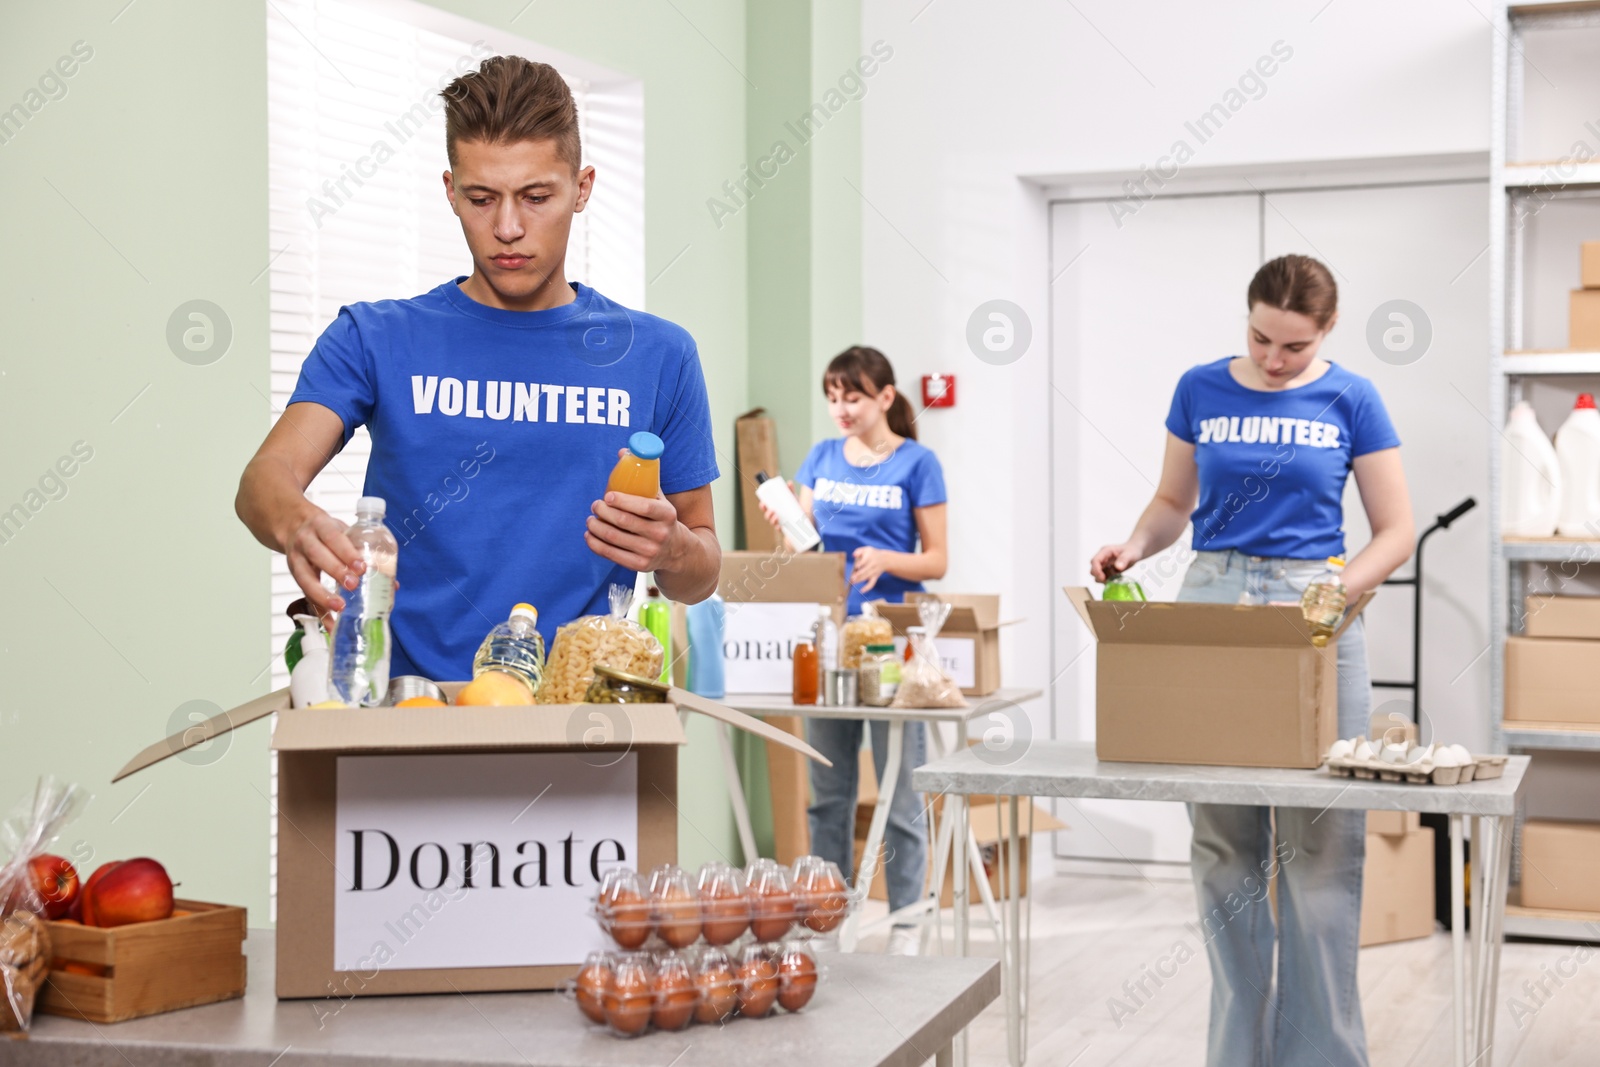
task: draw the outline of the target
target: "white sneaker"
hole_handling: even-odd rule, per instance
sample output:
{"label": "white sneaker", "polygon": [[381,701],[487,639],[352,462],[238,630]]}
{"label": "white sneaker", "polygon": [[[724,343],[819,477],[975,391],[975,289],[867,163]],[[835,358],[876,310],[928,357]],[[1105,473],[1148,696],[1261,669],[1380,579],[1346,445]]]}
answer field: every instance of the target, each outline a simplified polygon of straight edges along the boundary
{"label": "white sneaker", "polygon": [[892,926],[886,953],[890,955],[903,956],[920,956],[921,938],[921,931],[918,926]]}

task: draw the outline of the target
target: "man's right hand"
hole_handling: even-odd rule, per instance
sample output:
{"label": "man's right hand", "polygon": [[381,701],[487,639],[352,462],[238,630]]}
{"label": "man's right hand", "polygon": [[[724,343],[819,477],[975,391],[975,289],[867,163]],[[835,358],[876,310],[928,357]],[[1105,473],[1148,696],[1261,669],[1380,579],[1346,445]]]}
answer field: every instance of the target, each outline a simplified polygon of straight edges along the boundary
{"label": "man's right hand", "polygon": [[323,573],[334,577],[339,587],[346,590],[355,590],[366,565],[346,533],[347,526],[308,502],[305,517],[282,539],[289,569],[297,584],[321,617],[341,611],[345,605],[342,597],[327,590],[321,580]]}

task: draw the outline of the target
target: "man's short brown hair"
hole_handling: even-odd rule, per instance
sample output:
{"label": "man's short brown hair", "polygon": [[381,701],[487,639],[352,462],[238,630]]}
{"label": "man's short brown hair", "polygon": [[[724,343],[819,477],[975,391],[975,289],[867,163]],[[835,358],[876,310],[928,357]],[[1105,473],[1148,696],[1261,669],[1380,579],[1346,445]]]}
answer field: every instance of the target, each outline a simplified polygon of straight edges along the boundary
{"label": "man's short brown hair", "polygon": [[459,141],[477,141],[489,144],[509,144],[525,140],[554,140],[559,156],[577,171],[581,164],[581,148],[577,109],[568,84],[553,66],[510,55],[486,58],[478,70],[460,76],[441,93],[446,103],[446,148],[452,168],[457,164],[456,146]]}

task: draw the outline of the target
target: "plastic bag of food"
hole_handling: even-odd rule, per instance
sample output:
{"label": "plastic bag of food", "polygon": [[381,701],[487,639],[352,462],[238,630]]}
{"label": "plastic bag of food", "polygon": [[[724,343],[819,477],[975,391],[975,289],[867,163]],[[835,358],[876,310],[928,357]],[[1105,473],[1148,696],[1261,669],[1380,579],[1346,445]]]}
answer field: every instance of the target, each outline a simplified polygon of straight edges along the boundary
{"label": "plastic bag of food", "polygon": [[859,670],[863,650],[869,644],[892,643],[894,635],[892,623],[876,614],[875,601],[864,605],[862,614],[848,617],[840,632],[840,657],[839,666],[847,670]]}
{"label": "plastic bag of food", "polygon": [[595,665],[603,665],[624,673],[652,680],[660,677],[665,653],[656,637],[639,624],[627,618],[633,592],[623,585],[612,585],[609,592],[609,614],[580,617],[558,629],[536,699],[538,704],[573,704],[583,702],[593,680]]}
{"label": "plastic bag of food", "polygon": [[48,903],[40,898],[30,870],[30,861],[50,847],[64,825],[79,813],[88,796],[78,785],[60,783],[51,776],[40,777],[31,795],[18,802],[0,826],[0,956],[0,1031],[25,1031],[30,1027],[36,993],[46,980],[52,956],[49,932],[40,917]]}
{"label": "plastic bag of food", "polygon": [[934,642],[952,610],[952,605],[935,599],[924,599],[917,602],[919,620],[925,632],[912,635],[912,658],[903,669],[901,683],[890,706],[898,708],[956,708],[968,706],[958,684],[942,669]]}

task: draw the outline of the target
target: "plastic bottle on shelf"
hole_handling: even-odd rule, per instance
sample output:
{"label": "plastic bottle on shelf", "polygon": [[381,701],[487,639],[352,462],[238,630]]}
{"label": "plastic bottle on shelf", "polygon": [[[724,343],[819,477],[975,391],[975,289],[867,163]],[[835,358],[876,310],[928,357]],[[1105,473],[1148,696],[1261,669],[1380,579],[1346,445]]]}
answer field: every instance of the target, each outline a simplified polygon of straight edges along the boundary
{"label": "plastic bottle on shelf", "polygon": [[367,566],[355,590],[339,590],[346,604],[335,625],[329,669],[329,697],[351,705],[378,706],[387,698],[391,637],[388,619],[393,607],[399,544],[383,522],[387,504],[382,498],[363,496],[357,501],[357,519],[345,532]]}
{"label": "plastic bottle on shelf", "polygon": [[1339,557],[1328,557],[1328,568],[1308,585],[1302,596],[1301,605],[1302,614],[1312,628],[1312,642],[1315,647],[1325,647],[1343,615],[1347,600],[1347,590],[1342,578],[1346,560]]}
{"label": "plastic bottle on shelf", "polygon": [[1518,401],[1511,409],[1506,422],[1502,460],[1504,483],[1502,534],[1514,537],[1547,538],[1555,535],[1563,496],[1563,476],[1555,447],[1540,426],[1532,407],[1525,401]]}
{"label": "plastic bottle on shelf", "polygon": [[1554,449],[1558,460],[1562,487],[1556,532],[1563,537],[1600,539],[1600,413],[1591,394],[1583,393],[1578,396],[1574,409],[1556,433]]}
{"label": "plastic bottle on shelf", "polygon": [[542,637],[537,629],[537,610],[530,604],[518,603],[513,608],[507,620],[494,626],[485,637],[474,657],[473,666],[474,680],[487,670],[498,670],[516,677],[528,686],[530,695],[537,692],[545,667],[545,650]]}

